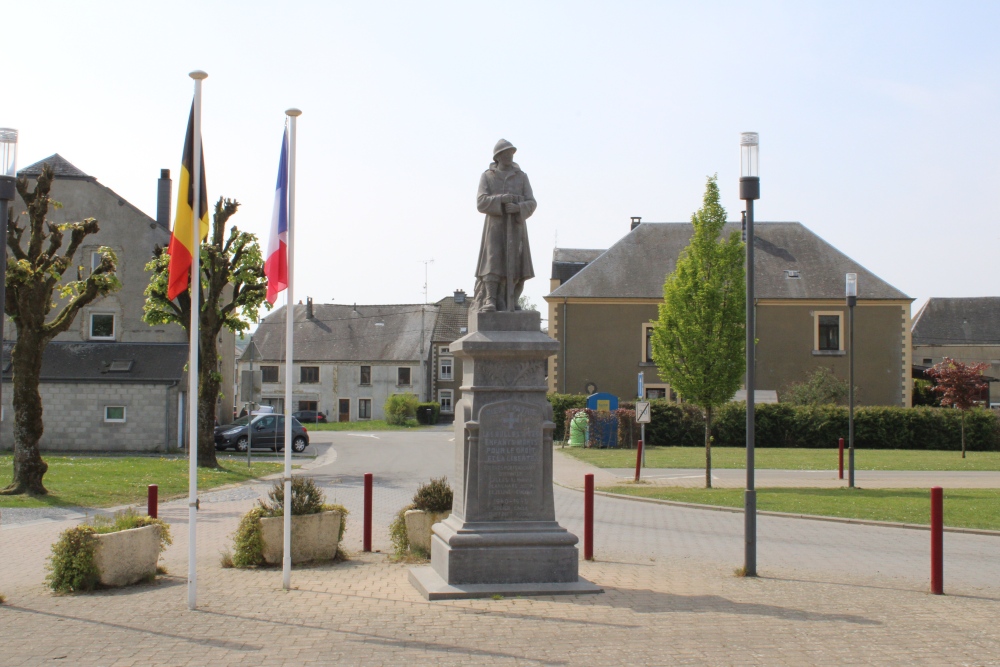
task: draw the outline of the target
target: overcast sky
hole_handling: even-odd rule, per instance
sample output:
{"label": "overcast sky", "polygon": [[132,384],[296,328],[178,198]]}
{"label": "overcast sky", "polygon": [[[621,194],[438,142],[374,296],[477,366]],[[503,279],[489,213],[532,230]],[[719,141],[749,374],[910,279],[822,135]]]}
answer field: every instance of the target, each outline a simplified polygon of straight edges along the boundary
{"label": "overcast sky", "polygon": [[717,173],[730,220],[738,220],[739,132],[760,132],[761,197],[755,213],[759,221],[799,221],[920,303],[929,296],[997,295],[1000,63],[1000,4],[991,2],[475,2],[255,2],[49,2],[6,5],[0,46],[8,68],[0,104],[0,125],[20,129],[20,167],[57,152],[152,216],[160,168],[178,172],[193,84],[187,72],[205,69],[203,124],[209,195],[237,198],[244,206],[231,221],[267,240],[285,108],[300,107],[295,298],[338,303],[422,303],[426,259],[431,302],[463,287],[470,294],[483,221],[474,204],[478,180],[501,136],[518,146],[517,161],[529,175],[539,204],[529,226],[536,275],[525,291],[540,307],[546,294],[553,246],[607,248],[628,231],[630,215],[649,221],[687,221],[700,203],[706,176]]}

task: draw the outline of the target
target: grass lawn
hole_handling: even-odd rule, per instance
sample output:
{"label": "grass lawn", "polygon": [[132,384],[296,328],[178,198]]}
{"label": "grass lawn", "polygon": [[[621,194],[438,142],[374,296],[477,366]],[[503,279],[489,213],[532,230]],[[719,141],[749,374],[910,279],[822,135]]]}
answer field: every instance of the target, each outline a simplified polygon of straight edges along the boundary
{"label": "grass lawn", "polygon": [[[158,484],[160,501],[186,495],[188,486],[188,460],[184,458],[170,458],[127,456],[48,456],[42,455],[50,468],[42,480],[50,494],[41,497],[21,496],[0,496],[0,508],[62,506],[107,507],[142,502],[146,499],[148,484]],[[282,462],[252,463],[252,470],[248,472],[245,458],[219,456],[220,469],[198,468],[198,487],[204,490],[280,472],[283,468]],[[5,486],[11,480],[12,455],[0,455],[0,486]]]}
{"label": "grass lawn", "polygon": [[[967,452],[967,459],[962,459],[958,451],[867,450],[855,449],[855,469],[874,471],[1000,471],[1000,452]],[[755,452],[755,467],[765,469],[811,470],[836,470],[838,463],[837,449],[767,448],[756,447]],[[705,468],[705,452],[703,447],[650,447],[647,451],[647,468]],[[595,449],[566,447],[560,450],[583,461],[602,468],[629,468],[635,466],[636,451],[625,449]],[[712,447],[712,468],[741,469],[745,467],[746,449],[739,447]],[[845,447],[845,470],[847,466],[848,453]]]}
{"label": "grass lawn", "polygon": [[333,422],[324,424],[315,424],[311,423],[303,424],[308,431],[390,431],[407,430],[420,427],[417,421],[413,419],[407,426],[390,425],[384,420],[368,420],[365,421]]}
{"label": "grass lawn", "polygon": [[[917,524],[930,524],[929,490],[923,489],[868,489],[758,488],[757,501],[759,510]],[[944,494],[944,522],[946,527],[956,527],[1000,530],[1000,489],[945,489]],[[627,485],[603,488],[603,491],[651,498],[730,507],[743,507],[744,489],[709,489]]]}

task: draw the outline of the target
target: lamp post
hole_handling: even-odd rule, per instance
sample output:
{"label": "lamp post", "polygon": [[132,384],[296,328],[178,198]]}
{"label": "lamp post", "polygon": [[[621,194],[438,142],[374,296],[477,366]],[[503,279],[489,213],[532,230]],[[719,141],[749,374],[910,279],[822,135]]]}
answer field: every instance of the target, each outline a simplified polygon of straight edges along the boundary
{"label": "lamp post", "polygon": [[846,273],[846,302],[849,309],[849,429],[849,488],[854,488],[855,480],[854,414],[854,310],[857,300],[857,273]]}
{"label": "lamp post", "polygon": [[[9,219],[9,208],[15,197],[16,191],[16,166],[18,131],[11,128],[0,128],[0,222],[0,226],[3,249],[0,253],[0,351],[4,337],[4,328],[5,280],[7,265],[6,231]],[[2,382],[0,382],[0,406],[2,406]],[[2,360],[0,360],[0,370],[2,370]],[[2,407],[0,407],[0,415],[2,415]]]}
{"label": "lamp post", "polygon": [[745,203],[746,235],[746,434],[746,483],[744,512],[745,516],[745,557],[744,576],[756,576],[756,496],[754,474],[755,381],[754,377],[755,363],[754,259],[753,216],[753,202],[759,198],[760,192],[758,161],[758,149],[759,137],[757,132],[745,132],[740,135],[741,164],[740,197]]}

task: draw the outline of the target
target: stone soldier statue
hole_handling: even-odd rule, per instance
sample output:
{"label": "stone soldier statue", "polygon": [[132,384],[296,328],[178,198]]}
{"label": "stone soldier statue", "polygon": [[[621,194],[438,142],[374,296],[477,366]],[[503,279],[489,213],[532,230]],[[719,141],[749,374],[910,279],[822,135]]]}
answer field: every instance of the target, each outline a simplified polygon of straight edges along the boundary
{"label": "stone soldier statue", "polygon": [[534,277],[525,221],[536,210],[536,204],[527,175],[512,159],[517,148],[502,138],[494,147],[494,161],[481,176],[477,199],[478,210],[486,215],[476,273],[474,308],[479,312],[516,310],[518,300],[526,280]]}

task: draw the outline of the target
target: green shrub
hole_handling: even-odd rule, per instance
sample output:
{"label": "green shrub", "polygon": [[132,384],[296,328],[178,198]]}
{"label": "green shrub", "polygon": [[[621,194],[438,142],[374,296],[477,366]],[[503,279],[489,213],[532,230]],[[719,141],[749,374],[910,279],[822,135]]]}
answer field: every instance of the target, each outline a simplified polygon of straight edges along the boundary
{"label": "green shrub", "polygon": [[832,404],[847,404],[850,386],[847,380],[837,378],[829,368],[819,367],[812,372],[804,382],[795,382],[780,393],[780,402],[800,406],[814,406]]}
{"label": "green shrub", "polygon": [[437,402],[424,402],[418,404],[416,412],[417,420],[419,424],[432,425],[438,423],[440,412],[440,404]]}
{"label": "green shrub", "polygon": [[553,440],[566,440],[566,434],[565,425],[566,419],[566,410],[575,408],[579,409],[586,408],[586,404],[587,396],[580,394],[565,394],[549,393],[547,397],[553,409],[553,420],[556,426],[553,435]]}
{"label": "green shrub", "polygon": [[[291,489],[291,514],[295,516],[319,513],[324,511],[325,495],[315,484],[314,479],[307,477],[297,476],[292,478]],[[283,516],[284,510],[284,485],[282,481],[276,481],[268,494],[270,502],[262,500],[258,502],[265,512],[264,516]]]}
{"label": "green shrub", "polygon": [[45,580],[52,589],[60,593],[69,593],[93,590],[98,585],[99,575],[94,559],[97,544],[92,535],[110,533],[153,525],[160,526],[160,548],[161,554],[172,542],[169,526],[162,520],[136,514],[131,508],[110,518],[102,516],[95,516],[90,523],[83,524],[63,531],[56,543],[52,545],[52,552],[46,566],[49,572]]}
{"label": "green shrub", "polygon": [[388,397],[384,405],[384,411],[386,422],[391,425],[406,425],[407,421],[415,418],[419,400],[414,394],[408,393],[402,394],[395,394]]}
{"label": "green shrub", "polygon": [[453,492],[445,477],[440,477],[421,485],[413,497],[413,508],[429,512],[438,513],[451,511],[453,502]]}
{"label": "green shrub", "polygon": [[410,549],[405,522],[405,513],[410,510],[416,508],[411,504],[402,508],[395,516],[389,527],[390,540],[393,546],[393,553],[396,558],[404,558]]}
{"label": "green shrub", "polygon": [[231,559],[233,567],[242,568],[264,565],[262,529],[260,521],[261,517],[265,515],[266,510],[260,505],[252,509],[243,516],[234,535],[234,544]]}

